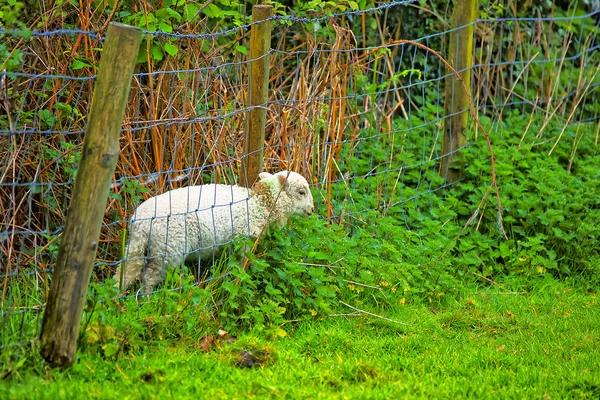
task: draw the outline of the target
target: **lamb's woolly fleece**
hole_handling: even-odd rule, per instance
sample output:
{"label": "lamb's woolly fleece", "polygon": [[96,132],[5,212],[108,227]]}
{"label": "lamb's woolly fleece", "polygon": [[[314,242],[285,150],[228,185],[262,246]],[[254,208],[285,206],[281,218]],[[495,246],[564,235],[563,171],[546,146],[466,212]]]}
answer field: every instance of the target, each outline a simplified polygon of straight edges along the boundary
{"label": "lamb's woolly fleece", "polygon": [[[155,285],[164,280],[164,267],[182,265],[185,260],[203,259],[211,256],[236,236],[243,235],[256,239],[267,225],[275,222],[278,227],[283,227],[291,215],[310,216],[314,208],[312,195],[307,182],[304,177],[294,172],[283,171],[273,175],[263,171],[251,190],[237,186],[213,184],[181,188],[150,198],[137,207],[130,223],[129,237],[123,285],[124,291],[141,275],[145,265],[145,271],[142,278],[145,290],[149,290]],[[118,267],[114,278],[119,282],[121,278],[121,267]]]}

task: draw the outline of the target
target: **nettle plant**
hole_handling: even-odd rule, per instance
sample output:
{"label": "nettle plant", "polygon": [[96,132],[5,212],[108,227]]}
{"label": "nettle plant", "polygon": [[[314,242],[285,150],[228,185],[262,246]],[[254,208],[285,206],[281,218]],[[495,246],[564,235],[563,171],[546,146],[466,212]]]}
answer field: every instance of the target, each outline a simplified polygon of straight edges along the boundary
{"label": "nettle plant", "polygon": [[[558,275],[581,274],[591,276],[599,273],[600,249],[597,244],[600,233],[600,206],[597,193],[600,193],[600,172],[597,167],[600,157],[591,126],[567,126],[562,138],[546,136],[553,132],[560,132],[562,128],[558,122],[552,122],[546,127],[543,135],[537,135],[543,122],[533,123],[529,128],[530,135],[522,135],[528,130],[526,118],[515,111],[497,131],[507,133],[494,135],[494,150],[503,210],[503,225],[509,240],[504,240],[499,229],[496,211],[496,199],[489,195],[485,208],[468,234],[468,238],[460,240],[457,250],[464,264],[481,269],[484,274],[489,275],[499,272],[534,274],[547,272]],[[480,155],[486,151],[484,140],[478,140],[465,153],[464,158],[468,165],[466,172],[466,181],[454,187],[449,200],[457,205],[463,221],[470,217],[469,210],[460,207],[461,203],[474,203],[481,198],[489,180],[491,166],[488,161]],[[557,145],[549,156],[551,148],[558,141]]]}
{"label": "nettle plant", "polygon": [[324,317],[339,312],[353,312],[345,303],[354,307],[384,314],[390,306],[417,301],[437,302],[458,286],[458,280],[453,274],[451,259],[436,259],[450,243],[449,239],[458,233],[459,227],[452,224],[444,226],[448,219],[454,218],[456,214],[443,210],[436,214],[424,214],[413,209],[409,213],[420,218],[407,217],[420,231],[412,231],[406,228],[405,222],[392,217],[385,217],[376,210],[350,217],[340,224],[329,224],[323,219],[294,219],[290,230],[270,230],[261,242],[248,265],[231,265],[227,276],[214,298],[222,299],[218,311],[219,319],[225,330],[232,331],[242,329],[262,327],[281,333],[281,328],[292,321]]}

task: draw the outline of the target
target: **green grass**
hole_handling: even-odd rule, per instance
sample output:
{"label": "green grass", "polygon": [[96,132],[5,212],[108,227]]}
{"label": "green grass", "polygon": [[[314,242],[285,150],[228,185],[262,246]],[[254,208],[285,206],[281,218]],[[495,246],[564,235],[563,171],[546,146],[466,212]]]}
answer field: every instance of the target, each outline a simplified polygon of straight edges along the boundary
{"label": "green grass", "polygon": [[[149,298],[131,296],[116,301],[117,292],[110,281],[93,281],[85,305],[79,358],[69,371],[52,370],[42,362],[36,337],[39,325],[38,313],[6,314],[0,353],[0,399],[73,398],[444,398],[578,398],[600,399],[600,309],[596,294],[600,285],[600,210],[598,206],[600,153],[591,130],[583,137],[576,162],[568,169],[571,145],[565,141],[548,157],[549,141],[520,147],[521,133],[495,141],[496,168],[499,174],[506,241],[498,228],[495,200],[490,194],[478,214],[477,223],[464,230],[489,184],[490,168],[483,140],[473,144],[464,154],[467,161],[466,180],[440,196],[422,196],[383,216],[376,210],[349,216],[340,224],[329,225],[321,219],[294,219],[289,229],[268,231],[248,269],[227,261],[211,272],[220,278],[200,287],[192,284],[195,278],[184,269],[168,274],[165,288],[183,286],[177,291],[163,290]],[[9,306],[44,304],[45,291],[26,276],[13,281]],[[360,199],[359,193],[371,193],[367,187],[355,187],[356,209],[368,209],[373,196]],[[506,121],[515,132],[524,132],[527,119],[515,114]],[[255,368],[240,368],[245,351],[257,356]],[[217,339],[219,327],[239,336],[235,340]],[[417,172],[402,183],[408,187],[421,178]],[[380,315],[357,314],[343,303]],[[367,179],[355,182],[367,186]]]}
{"label": "green grass", "polygon": [[[369,316],[334,316],[289,327],[287,337],[270,340],[263,335],[247,333],[228,344],[224,339],[207,353],[202,349],[202,339],[183,337],[177,340],[157,341],[113,361],[104,359],[100,352],[83,351],[72,369],[63,371],[49,369],[36,357],[29,358],[20,368],[16,365],[0,384],[0,399],[45,398],[382,398],[571,398],[598,399],[600,395],[600,310],[595,289],[581,282],[534,276],[504,278],[500,286],[468,287],[452,298],[445,298],[437,304],[398,304],[389,308],[383,316],[409,325],[400,324]],[[253,368],[242,368],[236,365],[244,349],[259,355],[263,363]]]}

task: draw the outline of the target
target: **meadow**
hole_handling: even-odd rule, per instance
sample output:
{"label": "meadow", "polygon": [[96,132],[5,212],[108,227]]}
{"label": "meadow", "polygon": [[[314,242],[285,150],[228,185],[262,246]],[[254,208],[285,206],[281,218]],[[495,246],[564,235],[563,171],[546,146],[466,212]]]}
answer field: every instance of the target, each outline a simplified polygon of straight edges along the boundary
{"label": "meadow", "polygon": [[264,333],[250,331],[235,337],[221,335],[215,330],[200,330],[197,335],[154,339],[137,350],[114,358],[103,355],[100,349],[83,351],[72,369],[65,371],[48,369],[36,355],[20,360],[4,370],[0,391],[3,399],[100,398],[201,398],[214,397],[239,398],[365,398],[564,398],[596,399],[600,394],[600,358],[597,351],[600,340],[597,288],[579,280],[559,280],[546,276],[528,277],[508,277],[490,285],[471,285],[438,304],[414,302],[386,307],[385,319],[352,313],[296,323],[285,337],[265,337]]}
{"label": "meadow", "polygon": [[[391,398],[597,398],[600,393],[600,315],[598,311],[599,263],[598,239],[600,212],[597,201],[600,156],[594,143],[593,126],[587,131],[580,126],[567,128],[566,135],[582,134],[580,158],[569,165],[570,142],[564,141],[547,157],[548,142],[537,145],[535,135],[519,149],[520,136],[501,131],[506,140],[495,147],[497,168],[501,179],[505,240],[499,232],[493,195],[480,205],[477,226],[461,207],[461,199],[483,194],[478,179],[487,176],[476,160],[486,147],[481,139],[465,151],[467,181],[444,192],[404,206],[405,212],[350,216],[345,224],[330,225],[323,219],[293,219],[287,229],[270,231],[247,269],[226,257],[212,268],[227,268],[221,278],[198,286],[190,269],[172,270],[163,289],[149,297],[118,297],[111,280],[92,284],[84,317],[78,358],[71,370],[50,369],[39,357],[37,340],[3,351],[1,398],[186,398],[216,396],[232,398]],[[504,125],[519,129],[528,122],[515,116]]]}
{"label": "meadow", "polygon": [[[119,292],[110,278],[124,257],[129,219],[137,203],[155,194],[190,184],[237,182],[242,158],[246,107],[250,2],[220,0],[200,6],[192,1],[93,1],[94,8],[70,1],[49,10],[42,1],[25,10],[23,2],[8,2],[0,19],[10,30],[1,30],[0,145],[0,395],[1,399],[86,398],[475,398],[599,399],[600,390],[600,315],[597,295],[600,287],[600,138],[598,87],[597,10],[590,14],[583,1],[565,5],[482,1],[474,35],[471,100],[480,124],[470,117],[466,143],[454,160],[465,169],[459,182],[448,182],[439,172],[447,115],[443,93],[448,80],[444,64],[432,51],[447,54],[449,12],[446,2],[295,2],[293,6],[275,3],[264,158],[265,170],[293,169],[309,178],[316,208],[312,218],[292,218],[285,229],[268,231],[242,264],[231,256],[250,243],[242,238],[212,262],[173,268],[155,293]],[[65,370],[49,368],[40,355],[39,332],[78,166],[104,29],[113,20],[145,29],[122,132],[120,156],[107,204],[93,275],[86,300],[74,366]],[[427,48],[398,42],[408,36]]]}

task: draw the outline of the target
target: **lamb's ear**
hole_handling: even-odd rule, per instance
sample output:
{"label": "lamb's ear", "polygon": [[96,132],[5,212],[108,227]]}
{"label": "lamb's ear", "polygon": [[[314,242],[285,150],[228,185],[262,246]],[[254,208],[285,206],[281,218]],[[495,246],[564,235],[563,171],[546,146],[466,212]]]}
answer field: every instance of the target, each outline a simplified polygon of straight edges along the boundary
{"label": "lamb's ear", "polygon": [[267,172],[262,172],[260,173],[259,173],[257,181],[259,181],[268,180],[268,179],[273,177],[273,175]]}
{"label": "lamb's ear", "polygon": [[280,185],[282,188],[287,180],[287,172],[284,171],[277,174],[276,175],[278,179]]}

